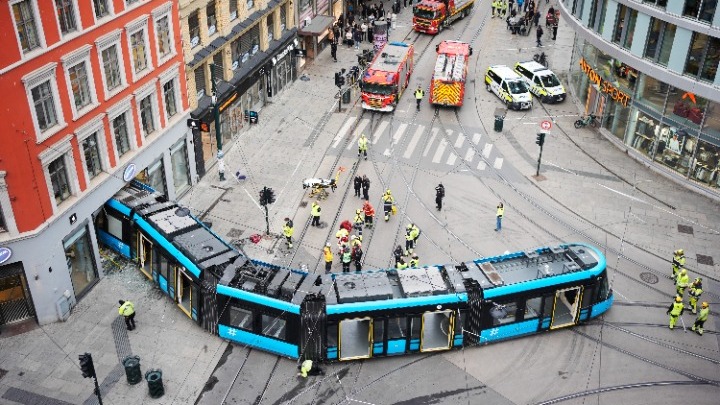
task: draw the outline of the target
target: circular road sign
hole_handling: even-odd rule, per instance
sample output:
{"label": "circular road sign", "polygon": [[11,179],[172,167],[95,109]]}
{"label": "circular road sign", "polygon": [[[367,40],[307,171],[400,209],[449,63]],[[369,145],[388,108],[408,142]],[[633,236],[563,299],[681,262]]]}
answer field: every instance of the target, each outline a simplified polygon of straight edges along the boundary
{"label": "circular road sign", "polygon": [[552,126],[552,122],[549,120],[542,120],[540,124],[541,129],[548,131],[550,130]]}

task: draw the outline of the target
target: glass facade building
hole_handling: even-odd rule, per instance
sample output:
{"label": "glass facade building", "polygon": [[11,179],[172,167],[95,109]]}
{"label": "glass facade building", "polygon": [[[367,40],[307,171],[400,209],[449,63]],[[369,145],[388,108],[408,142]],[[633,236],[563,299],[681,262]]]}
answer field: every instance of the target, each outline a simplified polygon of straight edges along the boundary
{"label": "glass facade building", "polygon": [[635,157],[647,162],[660,171],[713,197],[720,198],[720,76],[716,73],[720,60],[720,13],[716,12],[717,0],[679,0],[675,1],[639,0],[561,0],[560,5],[564,18],[576,33],[569,75],[569,86],[584,107],[586,113],[594,113],[601,117],[602,126]]}

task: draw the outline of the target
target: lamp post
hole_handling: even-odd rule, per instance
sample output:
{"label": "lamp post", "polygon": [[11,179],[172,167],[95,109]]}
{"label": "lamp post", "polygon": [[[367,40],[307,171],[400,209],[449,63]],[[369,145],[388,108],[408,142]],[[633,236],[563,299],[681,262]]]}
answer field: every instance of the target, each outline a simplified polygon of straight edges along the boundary
{"label": "lamp post", "polygon": [[218,148],[217,156],[220,181],[224,181],[225,177],[224,173],[225,167],[223,158],[224,156],[222,149],[222,139],[219,113],[219,104],[217,88],[215,76],[215,64],[210,64],[212,88],[212,102],[213,106],[216,135],[217,148]]}

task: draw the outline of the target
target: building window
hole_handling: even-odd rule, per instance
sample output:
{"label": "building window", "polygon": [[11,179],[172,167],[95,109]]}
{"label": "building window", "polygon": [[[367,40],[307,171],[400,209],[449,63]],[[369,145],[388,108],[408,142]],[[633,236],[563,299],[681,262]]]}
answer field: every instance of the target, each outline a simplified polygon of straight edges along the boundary
{"label": "building window", "polygon": [[683,16],[701,20],[710,23],[714,16],[717,4],[717,0],[686,0],[684,5]]}
{"label": "building window", "polygon": [[280,10],[280,29],[281,33],[285,31],[286,30],[287,22],[287,14],[286,7],[281,5]]}
{"label": "building window", "polygon": [[23,0],[12,5],[12,9],[19,41],[21,45],[22,51],[26,53],[42,46],[40,40],[35,21],[36,21],[34,10],[30,0]]}
{"label": "building window", "polygon": [[622,41],[622,46],[627,49],[631,48],[632,44],[637,17],[638,12],[633,9],[629,9],[627,16],[629,22],[625,25]]}
{"label": "building window", "polygon": [[176,196],[189,188],[190,184],[189,165],[188,166],[187,150],[184,138],[171,148],[171,161],[174,185]]}
{"label": "building window", "polygon": [[158,37],[158,53],[161,58],[165,58],[173,52],[172,47],[171,36],[169,22],[169,17],[166,15],[156,21],[156,33]]}
{"label": "building window", "polygon": [[69,198],[71,194],[70,191],[70,185],[68,181],[68,176],[65,164],[65,159],[63,155],[53,161],[48,165],[48,169],[55,199],[58,205]]}
{"label": "building window", "polygon": [[195,11],[188,16],[188,24],[190,40],[190,44],[191,48],[192,48],[200,44],[200,31],[199,22],[198,11]]}
{"label": "building window", "polygon": [[676,26],[662,21],[658,19],[652,18],[651,21],[644,56],[663,66],[667,65],[672,47],[676,30]]}
{"label": "building window", "polygon": [[133,61],[134,68],[134,72],[137,73],[141,72],[148,67],[147,58],[147,52],[145,38],[145,30],[139,30],[131,35],[131,46]]}
{"label": "building window", "polygon": [[691,76],[696,77],[702,80],[711,82],[714,81],[720,59],[720,39],[695,32],[691,43],[687,61],[685,66],[684,73]]}
{"label": "building window", "polygon": [[247,4],[246,2],[247,8],[248,10],[252,9],[254,6],[254,1],[252,0],[247,0]]}
{"label": "building window", "polygon": [[56,7],[60,29],[63,35],[65,35],[71,32],[77,31],[77,26],[75,18],[75,12],[73,2],[73,0],[55,0]]}
{"label": "building window", "polygon": [[115,142],[118,156],[122,156],[127,153],[130,149],[130,141],[129,137],[127,121],[126,117],[126,113],[122,113],[116,117],[112,120],[112,124]]}
{"label": "building window", "polygon": [[145,180],[147,185],[148,185],[156,191],[164,195],[167,195],[166,185],[164,173],[163,159],[161,158],[155,162],[150,165],[145,171]]}
{"label": "building window", "polygon": [[97,139],[97,133],[94,133],[84,140],[83,140],[81,145],[85,159],[85,163],[89,179],[92,179],[102,172],[102,168],[100,156],[100,152]]}
{"label": "building window", "polygon": [[149,135],[155,131],[155,126],[153,110],[153,98],[155,94],[154,93],[147,96],[141,100],[139,105],[140,109],[140,114],[142,129],[145,136]]}
{"label": "building window", "polygon": [[82,108],[91,104],[93,100],[90,91],[86,66],[84,61],[68,68],[68,74],[70,82],[71,91],[74,99],[74,104],[77,111],[81,110]]}
{"label": "building window", "polygon": [[646,4],[653,5],[659,7],[665,8],[667,4],[667,0],[643,0],[643,3]]}
{"label": "building window", "polygon": [[111,0],[93,0],[95,16],[97,20],[98,20],[111,14],[110,8],[109,8]]}
{"label": "building window", "polygon": [[208,35],[211,36],[216,33],[217,29],[216,9],[216,5],[215,1],[211,1],[206,8],[206,16],[208,31]]}
{"label": "building window", "polygon": [[663,27],[663,21],[655,18],[651,18],[650,26],[647,38],[647,41],[644,52],[644,57],[649,58],[655,60],[659,47],[659,42]]}
{"label": "building window", "polygon": [[205,71],[204,64],[202,64],[196,68],[194,73],[196,88],[196,94],[198,98],[202,97],[206,94],[205,89],[206,85],[205,80]]}
{"label": "building window", "polygon": [[1,205],[0,207],[0,232],[7,232],[8,228],[5,221],[3,212],[2,207]]}
{"label": "building window", "polygon": [[223,79],[224,72],[223,59],[223,51],[221,50],[222,51],[216,53],[213,57],[214,68],[213,66],[209,67],[216,70],[214,72],[217,78]]}
{"label": "building window", "polygon": [[229,20],[231,21],[236,19],[238,15],[238,11],[237,0],[229,0]]}
{"label": "building window", "polygon": [[163,95],[165,103],[165,108],[168,119],[173,116],[177,113],[176,92],[175,79],[173,79],[163,84]]}
{"label": "building window", "polygon": [[118,57],[118,50],[117,45],[114,44],[103,50],[101,53],[105,78],[105,84],[108,91],[114,90],[123,84],[122,78],[122,74]]}
{"label": "building window", "polygon": [[37,124],[41,131],[44,131],[57,125],[58,123],[53,94],[50,81],[48,80],[35,87],[31,90],[36,116]]}
{"label": "building window", "polygon": [[272,14],[269,14],[266,20],[268,35],[268,42],[269,42],[273,41],[274,37],[274,29],[275,31],[274,22],[274,13],[270,13]]}
{"label": "building window", "polygon": [[626,24],[626,16],[628,9],[628,7],[624,5],[619,5],[616,16],[614,29],[613,31],[612,42],[619,44],[621,40]]}

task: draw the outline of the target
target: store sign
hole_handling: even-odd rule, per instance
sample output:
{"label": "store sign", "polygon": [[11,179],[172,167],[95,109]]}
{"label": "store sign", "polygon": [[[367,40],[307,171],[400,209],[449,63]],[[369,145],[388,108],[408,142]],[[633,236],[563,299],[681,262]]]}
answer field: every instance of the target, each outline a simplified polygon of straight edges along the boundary
{"label": "store sign", "polygon": [[135,176],[137,171],[136,166],[135,164],[131,163],[125,169],[123,173],[123,178],[125,182],[128,182],[132,180]]}
{"label": "store sign", "polygon": [[3,247],[0,247],[0,264],[2,264],[9,260],[12,255],[12,253],[11,249]]}
{"label": "store sign", "polygon": [[272,65],[275,66],[278,61],[281,60],[296,47],[295,43],[292,43],[288,45],[280,52],[274,57],[272,59]]}
{"label": "store sign", "polygon": [[604,79],[588,64],[583,57],[579,62],[582,71],[587,75],[591,82],[592,82],[599,86],[600,90],[604,93],[608,94],[610,98],[627,108],[631,97],[626,93],[622,91],[610,82]]}

